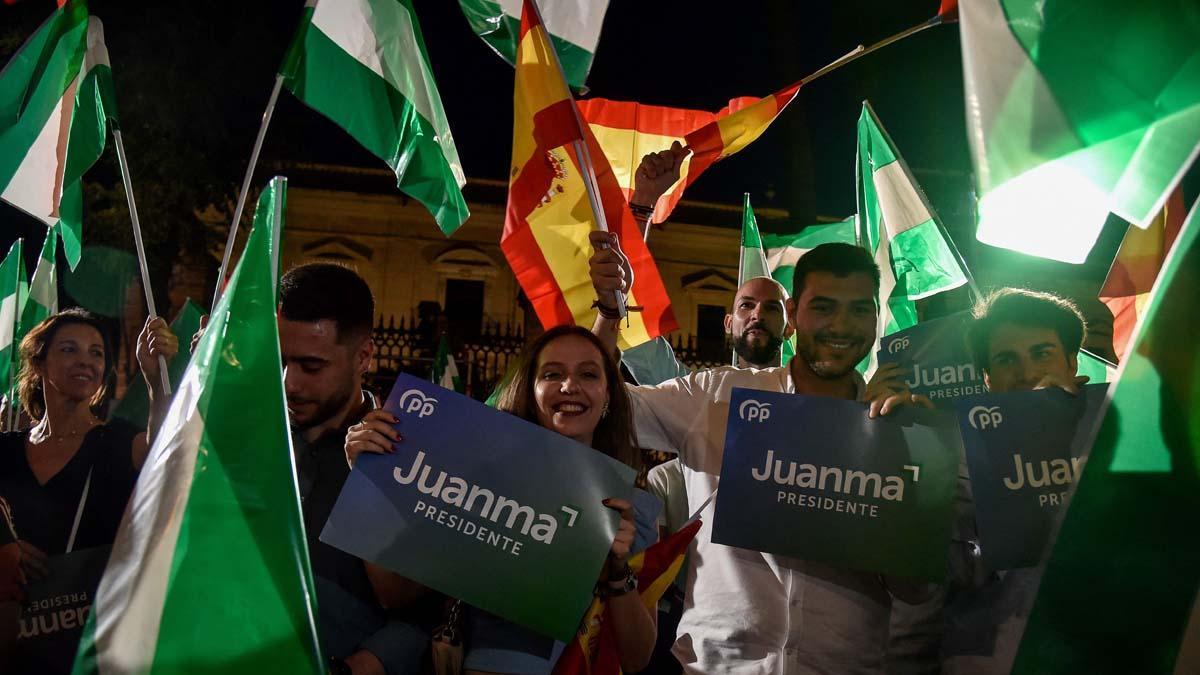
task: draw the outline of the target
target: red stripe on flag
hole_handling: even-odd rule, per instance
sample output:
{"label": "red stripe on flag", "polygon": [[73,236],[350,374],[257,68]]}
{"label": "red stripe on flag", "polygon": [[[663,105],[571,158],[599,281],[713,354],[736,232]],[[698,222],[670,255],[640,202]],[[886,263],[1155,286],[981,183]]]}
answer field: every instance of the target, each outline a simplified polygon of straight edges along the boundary
{"label": "red stripe on flag", "polygon": [[570,99],[564,99],[534,113],[533,118],[533,137],[540,151],[564,146],[581,139],[578,123]]}
{"label": "red stripe on flag", "polygon": [[537,242],[527,218],[538,206],[552,184],[554,172],[546,158],[546,151],[539,147],[510,186],[506,210],[505,227],[500,245],[521,287],[530,301],[543,327],[574,323],[574,319],[541,248]]}
{"label": "red stripe on flag", "polygon": [[610,128],[632,130],[642,133],[683,138],[689,133],[714,120],[716,116],[712,112],[705,111],[647,105],[634,102],[626,102],[597,98],[577,102],[578,109],[588,123]]}

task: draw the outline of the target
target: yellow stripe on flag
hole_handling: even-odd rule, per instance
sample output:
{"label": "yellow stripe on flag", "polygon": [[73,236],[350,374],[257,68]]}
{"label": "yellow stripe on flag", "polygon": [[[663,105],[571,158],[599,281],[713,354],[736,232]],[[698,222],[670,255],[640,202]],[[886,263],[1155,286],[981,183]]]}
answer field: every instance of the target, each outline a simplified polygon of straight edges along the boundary
{"label": "yellow stripe on flag", "polygon": [[727,157],[739,151],[757,139],[773,121],[779,111],[776,97],[772,94],[736,112],[718,120],[717,122],[724,148],[720,154],[721,158]]}

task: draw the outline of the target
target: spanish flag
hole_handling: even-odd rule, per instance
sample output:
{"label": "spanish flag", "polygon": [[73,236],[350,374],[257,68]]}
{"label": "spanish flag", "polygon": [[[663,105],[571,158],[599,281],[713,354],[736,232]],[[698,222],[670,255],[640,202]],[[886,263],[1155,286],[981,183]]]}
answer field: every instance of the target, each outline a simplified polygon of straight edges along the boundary
{"label": "spanish flag", "polygon": [[573,99],[559,69],[547,34],[529,0],[525,0],[516,60],[513,149],[505,227],[500,246],[544,327],[573,323],[590,326],[595,316],[595,295],[588,273],[588,260],[592,253],[587,234],[597,227],[585,188],[586,161],[577,155],[575,143],[581,141],[588,148],[608,229],[617,235],[634,271],[634,285],[626,301],[631,308],[640,306],[640,311],[630,311],[628,326],[622,326],[620,348],[626,349],[672,331],[677,327],[663,283],[613,171],[594,136],[578,116]]}
{"label": "spanish flag", "polygon": [[[608,615],[605,601],[597,596],[587,611],[575,640],[568,644],[555,666],[552,675],[618,675],[621,671],[615,636],[610,622],[606,620]],[[638,592],[643,603],[651,612],[657,612],[657,604],[679,572],[691,543],[703,523],[698,519],[631,558],[628,563],[638,577]]]}
{"label": "spanish flag", "polygon": [[1146,230],[1130,226],[1111,267],[1104,285],[1099,292],[1099,298],[1113,314],[1113,350],[1120,360],[1124,361],[1132,333],[1144,308],[1163,263],[1180,231],[1187,212],[1182,191],[1177,188],[1169,197],[1163,209]]}
{"label": "spanish flag", "polygon": [[691,149],[691,155],[682,164],[679,181],[665,192],[656,205],[651,220],[655,224],[665,221],[682,197],[684,191],[712,164],[741,150],[759,137],[800,90],[799,82],[765,98],[741,97],[731,99],[726,107],[716,113],[603,99],[592,99],[579,102],[579,108],[599,142],[627,198],[632,194],[634,173],[645,154],[668,149],[676,140]]}

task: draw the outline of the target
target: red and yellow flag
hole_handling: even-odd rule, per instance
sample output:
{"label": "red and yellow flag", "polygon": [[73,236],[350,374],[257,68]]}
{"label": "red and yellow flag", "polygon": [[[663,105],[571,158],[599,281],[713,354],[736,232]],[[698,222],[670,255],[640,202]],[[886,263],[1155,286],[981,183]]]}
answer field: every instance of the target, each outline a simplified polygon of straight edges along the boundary
{"label": "red and yellow flag", "polygon": [[1162,211],[1145,230],[1130,226],[1111,267],[1107,278],[1099,293],[1099,299],[1106,304],[1114,316],[1113,329],[1113,344],[1116,355],[1123,361],[1134,329],[1147,301],[1155,281],[1166,257],[1179,233],[1187,213],[1182,191],[1177,188],[1169,197]]}
{"label": "red and yellow flag", "polygon": [[578,106],[616,173],[627,199],[632,192],[634,173],[645,154],[668,149],[674,141],[680,141],[692,151],[682,165],[680,180],[660,197],[651,220],[656,224],[665,221],[682,197],[684,191],[712,164],[741,150],[759,137],[800,90],[800,82],[764,98],[741,97],[730,100],[729,105],[716,113],[600,99],[581,101]]}
{"label": "red and yellow flag", "polygon": [[597,226],[586,192],[583,160],[577,156],[576,143],[582,141],[588,148],[608,229],[617,235],[634,271],[634,285],[626,300],[629,307],[640,306],[642,311],[630,311],[629,325],[621,327],[620,346],[623,350],[672,331],[677,326],[664,285],[611,166],[591,131],[580,122],[573,99],[556,64],[548,36],[530,3],[525,0],[515,67],[513,152],[505,227],[500,246],[544,327],[573,323],[590,326],[595,317],[594,294],[586,264],[592,252],[587,234]]}
{"label": "red and yellow flag", "polygon": [[[620,675],[621,669],[615,639],[604,600],[596,597],[582,620],[576,639],[568,644],[555,666],[552,675]],[[631,558],[628,563],[638,576],[638,592],[643,603],[649,611],[656,612],[659,601],[678,574],[690,545],[703,523],[698,518],[666,538]]]}

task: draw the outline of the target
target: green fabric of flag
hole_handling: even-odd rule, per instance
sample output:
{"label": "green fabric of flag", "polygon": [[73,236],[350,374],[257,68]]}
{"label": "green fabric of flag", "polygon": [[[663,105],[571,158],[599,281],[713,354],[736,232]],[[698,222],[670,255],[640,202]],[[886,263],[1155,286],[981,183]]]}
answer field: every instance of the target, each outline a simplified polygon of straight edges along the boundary
{"label": "green fabric of flag", "polygon": [[21,319],[18,340],[39,323],[58,311],[57,257],[58,231],[60,225],[56,223],[48,229],[37,265],[30,281],[29,296],[24,308]]}
{"label": "green fabric of flag", "polygon": [[749,194],[745,193],[744,200],[738,282],[739,287],[751,279],[764,276],[770,276],[765,253],[754,213],[751,207]]}
{"label": "green fabric of flag", "polygon": [[[169,364],[168,371],[173,392],[178,389],[191,356],[191,338],[200,328],[200,322],[205,310],[189,298],[170,325],[171,331],[179,340],[179,352]],[[147,423],[149,408],[149,398],[144,378],[138,376],[131,381],[124,397],[117,406],[112,416],[126,421],[136,426],[144,428]]]}
{"label": "green fabric of flag", "polygon": [[[947,241],[937,217],[869,104],[864,102],[858,125],[856,176],[858,211],[857,217],[861,243],[873,254],[881,274],[877,338],[915,325],[917,321],[915,301],[964,285],[967,279]],[[876,350],[872,348],[868,372],[873,372]]]}
{"label": "green fabric of flag", "polygon": [[[577,89],[583,89],[594,58],[609,0],[561,0],[547,3],[543,0],[539,5],[545,25],[561,63],[569,85]],[[510,65],[514,65],[519,37],[522,0],[459,0],[460,6],[472,30]]]}
{"label": "green fabric of flag", "polygon": [[1160,0],[1148,3],[1123,0],[1091,0],[1083,5],[1066,0],[963,0],[960,4],[961,35],[969,140],[980,190],[978,239],[985,243],[1071,263],[1084,263],[1110,212],[1143,228],[1148,226],[1200,150],[1200,8],[1194,0]]}
{"label": "green fabric of flag", "polygon": [[278,299],[278,283],[281,276],[281,255],[282,235],[284,227],[284,213],[286,209],[287,177],[275,176],[260,194],[256,207],[253,223],[254,227],[269,230],[270,264],[272,272],[276,298]]}
{"label": "green fabric of flag", "polygon": [[72,0],[56,11],[13,57],[0,74],[0,198],[50,226],[58,224],[65,256],[73,269],[81,257],[83,203],[81,178],[100,156],[106,143],[108,120],[116,120],[117,112],[109,62],[100,20],[89,16],[84,0]]}
{"label": "green fabric of flag", "polygon": [[1195,311],[1200,280],[1200,209],[1193,208],[1162,270],[1115,383],[1091,451],[1051,551],[1012,673],[1172,673],[1200,582],[1200,539],[1195,534],[1200,509],[1200,350],[1194,337],[1200,333],[1200,312]]}
{"label": "green fabric of flag", "polygon": [[237,266],[188,367],[133,492],[84,631],[73,673],[232,673],[325,673],[315,622],[315,594],[301,512],[283,389],[269,229],[253,228]]}
{"label": "green fabric of flag", "polygon": [[19,320],[28,297],[28,287],[24,265],[22,239],[18,238],[13,244],[0,266],[0,377],[1,395],[12,399],[14,380],[17,374],[18,362],[19,338],[17,334]]}
{"label": "green fabric of flag", "polygon": [[444,334],[440,339],[433,365],[432,374],[432,381],[443,387],[460,393],[464,391],[463,384],[447,338]]}
{"label": "green fabric of flag", "polygon": [[1105,383],[1112,382],[1115,378],[1115,373],[1112,367],[1104,361],[1096,357],[1085,351],[1081,350],[1078,355],[1078,363],[1077,374],[1083,376],[1089,376],[1089,384]]}
{"label": "green fabric of flag", "polygon": [[[856,243],[855,218],[851,217],[837,223],[809,225],[796,234],[768,234],[761,237],[762,247],[765,252],[768,269],[772,278],[779,282],[790,295],[794,287],[794,268],[800,257],[820,244],[837,242],[852,244]],[[795,353],[795,339],[793,335],[783,343],[781,350],[782,364],[786,366]]]}
{"label": "green fabric of flag", "polygon": [[331,119],[395,172],[399,188],[429,209],[442,232],[449,237],[470,215],[460,189],[466,181],[426,51],[419,23],[409,0],[310,0],[281,70],[285,87],[309,106]]}

